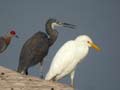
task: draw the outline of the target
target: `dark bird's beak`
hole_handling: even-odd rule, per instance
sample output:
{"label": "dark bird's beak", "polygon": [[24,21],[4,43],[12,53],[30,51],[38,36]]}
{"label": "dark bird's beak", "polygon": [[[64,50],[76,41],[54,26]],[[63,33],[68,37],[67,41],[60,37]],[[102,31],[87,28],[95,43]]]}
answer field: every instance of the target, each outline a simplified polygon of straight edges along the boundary
{"label": "dark bird's beak", "polygon": [[19,36],[17,35],[14,36],[17,38],[19,38]]}
{"label": "dark bird's beak", "polygon": [[61,25],[65,27],[66,27],[70,28],[75,29],[76,25],[71,24],[67,23],[58,23]]}

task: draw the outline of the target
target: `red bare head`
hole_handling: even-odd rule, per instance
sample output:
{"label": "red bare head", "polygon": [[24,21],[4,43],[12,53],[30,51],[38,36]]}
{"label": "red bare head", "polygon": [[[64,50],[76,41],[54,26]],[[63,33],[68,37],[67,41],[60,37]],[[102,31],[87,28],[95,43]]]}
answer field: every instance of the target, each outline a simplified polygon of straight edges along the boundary
{"label": "red bare head", "polygon": [[10,34],[13,36],[17,35],[16,34],[16,32],[12,30],[11,32],[10,30]]}
{"label": "red bare head", "polygon": [[14,37],[19,38],[19,36],[15,34],[17,33],[15,32],[16,30],[17,29],[13,28],[11,29],[10,30],[10,31],[8,35],[10,36],[8,37]]}

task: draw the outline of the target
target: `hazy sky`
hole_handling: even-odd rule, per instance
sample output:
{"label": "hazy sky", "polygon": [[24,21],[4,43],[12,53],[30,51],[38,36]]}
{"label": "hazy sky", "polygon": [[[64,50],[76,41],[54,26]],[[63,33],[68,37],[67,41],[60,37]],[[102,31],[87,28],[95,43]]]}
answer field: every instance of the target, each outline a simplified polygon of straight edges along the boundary
{"label": "hazy sky", "polygon": [[[54,45],[50,48],[48,56],[45,58],[44,67],[44,75],[46,74],[50,65],[52,59],[59,48],[67,41],[73,39],[79,35],[84,34],[86,34],[90,36],[93,40],[96,43],[102,48],[102,52],[97,52],[91,48],[89,54],[82,63],[77,66],[75,75],[75,79],[74,79],[76,90],[120,90],[120,69],[119,71],[120,65],[120,59],[119,61],[120,53],[119,49],[120,50],[118,46],[120,46],[120,12],[120,0],[0,0],[0,35],[4,35],[5,33],[9,31],[9,28],[15,27],[18,35],[20,36],[20,39],[18,39],[14,38],[11,43],[11,44],[7,49],[5,52],[0,55],[0,65],[16,70],[18,64],[20,51],[22,46],[26,40],[39,30],[45,32],[45,24],[47,19],[50,18],[55,18],[59,20],[59,21],[68,22],[77,25],[77,29],[73,30],[66,28],[61,27],[57,28],[59,33],[58,39],[57,40]],[[31,75],[40,76],[40,72],[38,67],[34,67],[29,70]],[[61,82],[69,84],[70,82],[69,76],[59,81]]]}

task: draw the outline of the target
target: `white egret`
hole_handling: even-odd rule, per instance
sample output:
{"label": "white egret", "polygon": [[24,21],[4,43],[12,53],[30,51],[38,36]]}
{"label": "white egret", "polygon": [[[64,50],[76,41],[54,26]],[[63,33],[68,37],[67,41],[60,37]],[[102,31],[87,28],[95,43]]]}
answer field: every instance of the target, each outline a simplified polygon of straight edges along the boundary
{"label": "white egret", "polygon": [[98,51],[101,49],[95,44],[93,42],[89,36],[85,35],[81,35],[79,36],[74,40],[67,41],[58,51],[55,56],[52,62],[49,70],[45,78],[45,80],[58,80],[69,74],[70,74],[71,82],[71,86],[73,86],[73,82],[75,71],[75,69],[78,63],[79,63],[85,58],[88,53],[89,49],[89,47],[91,47],[97,50]]}

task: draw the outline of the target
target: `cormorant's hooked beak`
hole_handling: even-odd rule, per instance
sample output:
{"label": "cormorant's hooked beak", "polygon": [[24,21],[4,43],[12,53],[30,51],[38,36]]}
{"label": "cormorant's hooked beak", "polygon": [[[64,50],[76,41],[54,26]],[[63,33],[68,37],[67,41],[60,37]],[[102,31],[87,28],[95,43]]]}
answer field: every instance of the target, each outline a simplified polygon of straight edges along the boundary
{"label": "cormorant's hooked beak", "polygon": [[63,23],[59,22],[59,25],[63,25],[62,26],[70,28],[75,29],[76,25],[71,24],[67,23]]}

